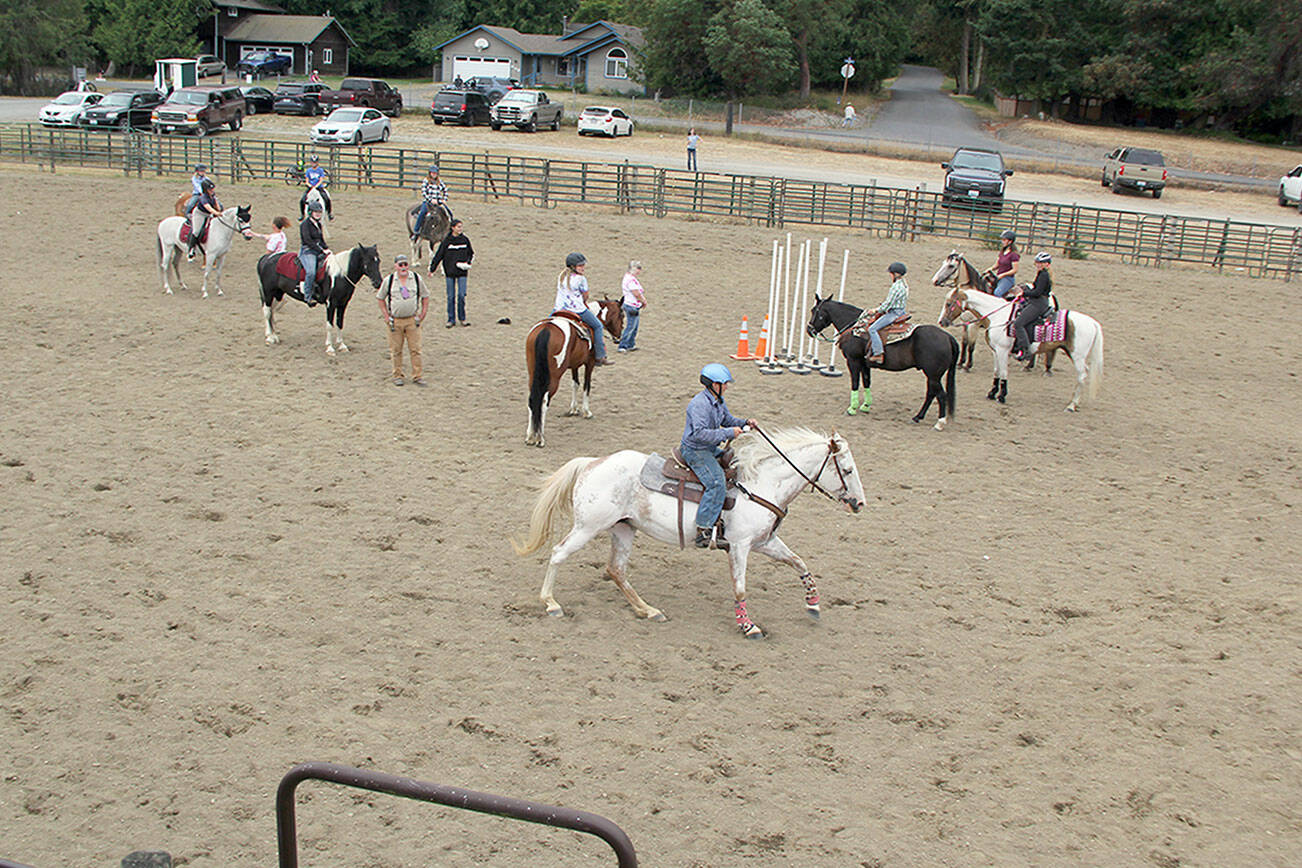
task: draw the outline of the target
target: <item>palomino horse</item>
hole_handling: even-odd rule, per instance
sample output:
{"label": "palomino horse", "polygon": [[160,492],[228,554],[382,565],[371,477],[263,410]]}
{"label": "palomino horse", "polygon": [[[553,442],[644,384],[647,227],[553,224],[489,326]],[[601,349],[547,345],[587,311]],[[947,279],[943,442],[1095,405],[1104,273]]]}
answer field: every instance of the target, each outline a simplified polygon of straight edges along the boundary
{"label": "palomino horse", "polygon": [[[994,288],[991,272],[981,273],[957,250],[952,250],[932,277],[933,286],[941,287],[948,282],[957,287],[992,293]],[[960,328],[962,337],[960,350],[959,367],[970,372],[973,362],[973,353],[977,340],[977,332],[986,328],[987,321],[977,318],[970,312],[964,312],[963,317],[952,324]],[[1051,350],[1044,355],[1046,376],[1050,376],[1055,351]],[[1034,356],[1027,365],[1026,370],[1034,370]],[[1057,310],[1057,300],[1052,298],[1052,307]]]}
{"label": "palomino horse", "polygon": [[[376,246],[363,247],[360,243],[344,253],[331,252],[325,260],[326,328],[326,353],[332,356],[339,352],[347,352],[348,348],[342,337],[345,312],[357,282],[365,275],[377,290],[381,283],[380,260]],[[296,278],[285,275],[285,271],[301,271],[296,254],[286,253],[264,255],[257,264],[267,345],[280,343],[280,338],[275,329],[274,312],[283,307],[286,296],[305,302],[302,290]],[[278,267],[284,257],[292,258],[291,267]]]}
{"label": "palomino horse", "polygon": [[186,207],[193,193],[187,192],[180,195],[175,202],[174,207],[174,212],[175,216],[180,216],[184,217]]}
{"label": "palomino horse", "polygon": [[[1008,324],[1012,314],[1013,303],[982,292],[955,287],[946,297],[939,320],[941,327],[954,322],[962,312],[968,311],[988,322],[986,339],[994,354],[994,382],[986,398],[1006,402],[1008,359],[1014,340],[1008,333]],[[1091,399],[1096,397],[1103,372],[1103,334],[1100,323],[1079,311],[1067,311],[1066,316],[1065,340],[1053,342],[1033,343],[1029,346],[1033,353],[1045,353],[1061,348],[1071,357],[1077,372],[1075,394],[1065,410],[1077,411],[1083,392],[1086,388]]]}
{"label": "palomino horse", "polygon": [[[420,264],[423,250],[427,244],[431,255],[449,232],[450,220],[447,213],[442,207],[431,205],[422,224],[420,235],[412,240],[410,257],[414,267]],[[413,234],[417,214],[421,206],[419,202],[405,210],[406,227],[409,237]]]}
{"label": "palomino horse", "polygon": [[[804,587],[806,612],[817,620],[821,613],[817,589],[807,566],[775,533],[791,502],[809,485],[857,513],[866,498],[849,446],[843,437],[796,428],[774,433],[767,443],[762,433],[744,433],[734,441],[738,471],[736,504],[723,512],[734,591],[736,624],[748,638],[763,638],[763,630],[750,619],[746,606],[746,566],[752,550],[795,568]],[[612,546],[605,574],[615,582],[638,616],[655,621],[666,621],[663,613],[645,603],[628,582],[627,565],[637,530],[670,545],[679,545],[680,505],[676,497],[647,489],[638,482],[647,454],[627,449],[603,458],[577,457],[562,466],[545,481],[533,509],[528,534],[523,543],[511,540],[517,554],[526,555],[538,550],[553,537],[558,522],[566,512],[573,516],[573,527],[553,549],[539,596],[549,615],[560,617],[564,612],[552,594],[559,566],[601,532],[609,532]],[[757,497],[771,502],[767,507]]]}
{"label": "palomino horse", "polygon": [[847,415],[854,415],[871,407],[871,381],[870,368],[875,366],[892,372],[916,368],[923,370],[927,378],[927,390],[923,405],[912,421],[916,424],[925,418],[933,398],[938,402],[939,418],[934,430],[943,430],[954,411],[956,399],[955,378],[959,349],[956,339],[943,329],[929,325],[918,325],[908,337],[885,345],[882,364],[874,364],[867,361],[870,344],[868,338],[855,335],[851,327],[858,321],[863,309],[829,298],[815,297],[816,301],[806,330],[811,337],[816,337],[830,324],[838,330],[836,339],[851,375],[851,397]]}
{"label": "palomino horse", "polygon": [[[589,398],[592,372],[596,361],[592,338],[588,326],[572,314],[559,312],[533,326],[526,339],[526,363],[530,378],[529,411],[526,444],[544,447],[544,424],[547,410],[565,372],[570,372],[572,379],[572,401],[566,416],[580,415],[590,419]],[[590,302],[589,307],[614,340],[618,340],[624,326],[624,316],[620,300],[604,299],[598,302]],[[581,367],[584,372],[581,407],[579,400],[578,372]]]}
{"label": "palomino horse", "polygon": [[[202,245],[204,250],[204,279],[202,298],[208,298],[209,276],[213,276],[216,294],[223,295],[220,282],[224,259],[236,234],[242,234],[248,240],[251,217],[250,205],[226,208],[221,214],[210,217],[207,241]],[[158,223],[156,257],[164,289],[167,294],[173,294],[168,278],[169,269],[173,271],[181,289],[188,289],[180,272],[180,262],[186,255],[188,244],[181,239],[181,229],[187,222],[185,217],[171,216]]]}

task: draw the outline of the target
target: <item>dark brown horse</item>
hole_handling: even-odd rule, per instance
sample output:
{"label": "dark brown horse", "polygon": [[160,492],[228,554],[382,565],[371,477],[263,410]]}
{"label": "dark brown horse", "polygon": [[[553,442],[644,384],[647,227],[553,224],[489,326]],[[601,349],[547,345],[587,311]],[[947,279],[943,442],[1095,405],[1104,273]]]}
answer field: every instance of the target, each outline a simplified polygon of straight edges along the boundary
{"label": "dark brown horse", "polygon": [[[590,419],[589,400],[591,378],[596,359],[589,327],[575,315],[565,312],[558,312],[533,326],[526,339],[526,363],[530,378],[529,415],[526,444],[542,447],[544,443],[544,423],[546,412],[564,374],[568,371],[572,378],[572,403],[566,414],[570,416],[581,414]],[[619,300],[604,299],[596,303],[596,316],[613,340],[618,340],[624,328],[624,314]],[[581,405],[579,399],[578,372],[581,367],[584,372]]]}

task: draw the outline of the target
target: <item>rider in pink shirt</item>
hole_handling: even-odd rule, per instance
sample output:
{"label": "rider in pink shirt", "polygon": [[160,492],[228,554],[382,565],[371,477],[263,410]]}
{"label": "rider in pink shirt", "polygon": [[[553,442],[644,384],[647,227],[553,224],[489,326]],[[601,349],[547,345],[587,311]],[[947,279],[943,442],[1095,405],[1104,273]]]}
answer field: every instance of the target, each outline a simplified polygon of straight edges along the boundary
{"label": "rider in pink shirt", "polygon": [[264,239],[266,243],[266,250],[268,254],[273,254],[285,252],[287,245],[287,239],[285,231],[291,224],[287,217],[279,216],[273,219],[273,233],[266,235],[250,231],[248,235]]}

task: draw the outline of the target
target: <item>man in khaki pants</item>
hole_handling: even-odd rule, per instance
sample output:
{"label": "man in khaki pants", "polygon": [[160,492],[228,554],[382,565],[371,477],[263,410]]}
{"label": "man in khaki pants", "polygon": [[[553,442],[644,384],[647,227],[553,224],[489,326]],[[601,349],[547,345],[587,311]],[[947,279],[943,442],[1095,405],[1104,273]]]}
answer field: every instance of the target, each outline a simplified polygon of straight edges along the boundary
{"label": "man in khaki pants", "polygon": [[403,347],[405,341],[410,353],[413,381],[417,386],[424,386],[421,350],[420,326],[427,314],[429,301],[428,291],[417,274],[411,271],[407,255],[399,254],[395,259],[395,270],[381,284],[376,295],[381,314],[388,326],[393,382],[395,386],[404,386]]}

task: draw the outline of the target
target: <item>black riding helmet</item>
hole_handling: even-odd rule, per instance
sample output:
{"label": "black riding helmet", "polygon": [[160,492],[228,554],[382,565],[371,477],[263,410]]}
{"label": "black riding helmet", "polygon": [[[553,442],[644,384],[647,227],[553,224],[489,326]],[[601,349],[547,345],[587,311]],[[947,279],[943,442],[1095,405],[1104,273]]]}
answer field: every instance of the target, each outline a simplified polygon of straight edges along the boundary
{"label": "black riding helmet", "polygon": [[1014,231],[1010,229],[1007,229],[1000,233],[1000,240],[1016,241],[1016,235]]}
{"label": "black riding helmet", "polygon": [[907,273],[907,269],[905,265],[897,261],[892,263],[888,266],[888,272],[897,275],[902,276]]}
{"label": "black riding helmet", "polygon": [[586,264],[586,257],[582,254],[577,252],[573,252],[566,256],[565,263],[566,267],[572,269],[578,266]]}
{"label": "black riding helmet", "polygon": [[201,182],[201,189],[207,190],[215,188],[215,182],[210,178],[204,177]]}

